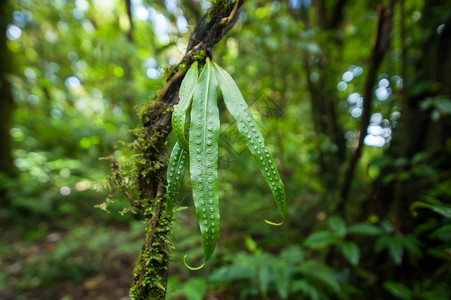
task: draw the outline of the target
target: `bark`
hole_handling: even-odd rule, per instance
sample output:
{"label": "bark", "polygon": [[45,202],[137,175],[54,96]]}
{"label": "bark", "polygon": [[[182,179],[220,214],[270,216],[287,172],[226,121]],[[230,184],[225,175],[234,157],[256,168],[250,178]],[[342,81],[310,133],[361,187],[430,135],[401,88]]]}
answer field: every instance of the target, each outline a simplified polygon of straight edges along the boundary
{"label": "bark", "polygon": [[351,157],[349,165],[345,175],[340,196],[340,202],[338,207],[340,212],[345,213],[345,206],[350,189],[351,183],[354,177],[355,170],[362,153],[364,144],[364,140],[367,134],[367,129],[370,122],[373,93],[373,89],[376,81],[378,68],[382,62],[391,42],[391,35],[393,24],[394,7],[395,1],[392,0],[387,7],[382,5],[378,8],[378,22],[377,29],[375,33],[374,41],[369,62],[368,71],[364,89],[362,120],[360,126],[357,144]]}
{"label": "bark", "polygon": [[[314,71],[319,75],[319,79],[315,82],[311,80],[310,76],[306,76],[308,90],[309,90],[312,114],[314,127],[319,140],[323,147],[319,147],[318,151],[319,157],[320,177],[323,182],[325,190],[329,191],[325,195],[333,195],[338,186],[336,176],[341,168],[345,158],[345,146],[344,131],[338,120],[337,109],[338,100],[336,97],[336,90],[335,85],[328,79],[336,77],[336,71],[331,63],[340,59],[333,54],[338,52],[332,49],[341,47],[341,41],[335,34],[341,25],[338,21],[342,19],[343,8],[346,1],[339,1],[337,4],[337,10],[329,19],[325,9],[325,3],[321,0],[317,0],[313,2],[315,10],[317,24],[322,30],[321,34],[331,37],[321,45],[321,52],[318,63],[316,57],[310,59],[310,54],[306,52],[302,53],[306,74],[311,75]],[[309,16],[306,11],[301,10],[299,18],[305,23],[307,28],[316,27],[310,24]],[[330,204],[334,201],[332,196],[330,199],[324,199]],[[333,205],[327,205],[332,208]]]}
{"label": "bark", "polygon": [[129,42],[133,42],[133,38],[134,24],[132,14],[132,5],[131,0],[125,0],[125,4],[127,13],[127,16],[129,21],[130,27],[127,33],[127,38]]}
{"label": "bark", "polygon": [[[179,98],[178,91],[185,72],[193,61],[193,55],[199,50],[211,56],[211,50],[233,26],[237,21],[243,2],[241,0],[235,3],[230,3],[223,1],[218,1],[210,8],[209,12],[202,17],[192,32],[186,53],[182,61],[167,78],[167,83],[146,110],[142,117],[143,126],[134,143],[134,151],[140,158],[136,160],[137,175],[138,179],[139,199],[135,205],[146,219],[148,226],[146,240],[135,267],[134,282],[130,292],[131,299],[165,299],[168,272],[169,254],[170,247],[169,236],[171,225],[171,217],[165,214],[166,199],[165,194],[166,175],[167,165],[166,140],[171,130],[171,116],[172,107],[177,103]],[[183,70],[179,68],[182,64],[186,66]]]}
{"label": "bark", "polygon": [[329,27],[332,28],[336,28],[341,22],[344,7],[347,1],[345,0],[337,0],[334,9],[332,12],[331,23],[330,21]]}

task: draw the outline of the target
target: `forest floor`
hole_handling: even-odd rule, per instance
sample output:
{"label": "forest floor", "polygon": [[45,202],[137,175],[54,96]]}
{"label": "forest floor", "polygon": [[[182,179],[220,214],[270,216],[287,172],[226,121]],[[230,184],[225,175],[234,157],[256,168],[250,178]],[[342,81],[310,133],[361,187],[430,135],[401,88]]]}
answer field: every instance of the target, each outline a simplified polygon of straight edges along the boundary
{"label": "forest floor", "polygon": [[[0,299],[8,300],[35,299],[62,299],[66,300],[85,299],[128,299],[128,291],[131,284],[133,269],[139,249],[140,238],[136,237],[127,238],[129,230],[123,226],[97,229],[95,225],[87,223],[83,226],[63,231],[57,228],[45,228],[47,233],[40,238],[31,235],[41,234],[29,230],[24,232],[23,229],[4,229],[0,241]],[[120,245],[120,241],[127,243],[126,245]],[[110,240],[112,245],[107,245]]]}

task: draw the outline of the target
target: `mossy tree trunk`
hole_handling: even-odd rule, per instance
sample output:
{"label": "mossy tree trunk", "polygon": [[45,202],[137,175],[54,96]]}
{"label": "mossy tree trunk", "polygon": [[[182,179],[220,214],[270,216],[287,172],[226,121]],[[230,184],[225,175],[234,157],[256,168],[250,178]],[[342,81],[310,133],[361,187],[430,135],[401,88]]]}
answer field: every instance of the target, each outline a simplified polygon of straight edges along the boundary
{"label": "mossy tree trunk", "polygon": [[155,97],[142,116],[142,126],[133,145],[135,153],[138,157],[136,166],[139,190],[139,200],[133,201],[132,205],[138,208],[148,225],[146,239],[135,267],[133,285],[130,291],[130,297],[137,300],[152,299],[164,299],[166,294],[170,246],[169,235],[171,227],[171,217],[165,213],[166,199],[166,176],[168,157],[166,146],[167,137],[171,130],[172,107],[178,103],[179,97],[178,93],[181,82],[187,70],[193,61],[193,56],[200,51],[209,54],[211,50],[233,26],[237,20],[243,3],[242,0],[234,2],[230,1],[218,0],[212,6],[208,12],[200,20],[192,32],[186,53],[181,63],[168,75],[166,84],[159,94]]}

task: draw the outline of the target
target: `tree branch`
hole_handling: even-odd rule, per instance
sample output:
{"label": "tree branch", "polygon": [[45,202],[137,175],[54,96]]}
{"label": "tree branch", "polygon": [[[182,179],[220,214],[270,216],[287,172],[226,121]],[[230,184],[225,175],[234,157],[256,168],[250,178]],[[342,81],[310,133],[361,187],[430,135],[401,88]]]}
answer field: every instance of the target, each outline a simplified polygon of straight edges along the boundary
{"label": "tree branch", "polygon": [[390,0],[389,6],[381,5],[378,8],[378,23],[372,48],[368,69],[368,73],[365,84],[364,91],[362,117],[357,144],[352,155],[349,165],[345,175],[340,196],[341,198],[338,207],[340,211],[344,214],[344,207],[350,190],[350,186],[354,176],[356,166],[362,154],[363,143],[367,133],[367,129],[369,125],[371,114],[373,88],[375,83],[378,69],[390,45],[391,39],[391,35],[393,24],[393,12],[395,0]]}
{"label": "tree branch", "polygon": [[313,3],[317,14],[317,18],[318,24],[321,29],[326,29],[326,21],[324,7],[323,0],[314,0],[314,2]]}
{"label": "tree branch", "polygon": [[346,0],[338,0],[333,10],[331,20],[328,26],[330,28],[337,28],[341,22],[342,17],[343,13],[343,9],[346,3]]}
{"label": "tree branch", "polygon": [[131,0],[125,0],[126,7],[128,19],[129,21],[130,27],[127,33],[127,39],[130,41],[128,42],[133,42],[133,35],[134,25],[133,21],[131,8],[132,8]]}

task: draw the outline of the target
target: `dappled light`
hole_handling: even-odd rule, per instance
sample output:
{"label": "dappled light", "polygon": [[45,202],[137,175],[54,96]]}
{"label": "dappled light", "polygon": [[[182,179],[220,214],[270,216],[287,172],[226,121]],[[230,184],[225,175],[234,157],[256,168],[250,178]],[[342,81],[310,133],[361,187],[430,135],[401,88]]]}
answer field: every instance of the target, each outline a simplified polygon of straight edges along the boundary
{"label": "dappled light", "polygon": [[390,95],[392,92],[391,88],[389,88],[389,82],[386,78],[382,78],[378,83],[378,86],[375,91],[375,94],[378,100],[383,101],[387,100]]}
{"label": "dappled light", "polygon": [[13,41],[18,40],[22,35],[22,31],[19,26],[13,25],[9,25],[7,29],[6,34],[7,38]]}
{"label": "dappled light", "polygon": [[354,77],[354,73],[351,71],[345,71],[347,72],[343,73],[342,77],[343,81],[348,82],[350,82]]}

